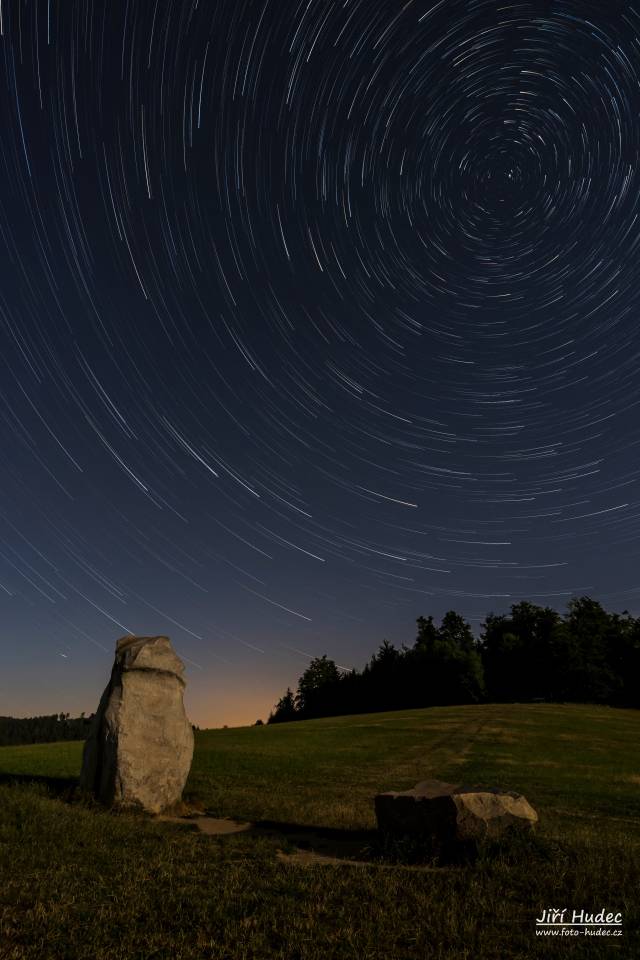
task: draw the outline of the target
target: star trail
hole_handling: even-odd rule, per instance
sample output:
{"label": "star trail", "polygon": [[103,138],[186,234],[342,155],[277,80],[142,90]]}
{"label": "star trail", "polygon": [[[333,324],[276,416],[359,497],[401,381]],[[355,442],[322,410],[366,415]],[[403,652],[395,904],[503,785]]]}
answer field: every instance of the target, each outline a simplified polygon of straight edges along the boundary
{"label": "star trail", "polygon": [[360,667],[382,640],[413,642],[416,616],[456,609],[477,628],[486,613],[525,598],[563,610],[571,597],[587,593],[612,608],[640,614],[639,365],[640,4],[575,0],[541,2],[306,0],[132,0],[110,4],[83,0],[0,0],[0,193],[0,434],[2,441],[0,517],[1,714],[93,709],[118,635],[167,633],[190,667],[189,712],[199,724],[254,721],[297,678],[310,658],[326,653],[342,665]]}

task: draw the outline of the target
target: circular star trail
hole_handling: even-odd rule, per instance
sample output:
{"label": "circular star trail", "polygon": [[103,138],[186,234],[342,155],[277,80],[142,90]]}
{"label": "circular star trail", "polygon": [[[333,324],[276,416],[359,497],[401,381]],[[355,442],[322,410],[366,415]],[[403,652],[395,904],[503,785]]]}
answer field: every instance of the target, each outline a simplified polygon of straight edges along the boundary
{"label": "circular star trail", "polygon": [[361,665],[383,638],[411,642],[415,616],[455,609],[474,622],[523,598],[558,607],[581,593],[638,612],[639,353],[638,210],[640,131],[640,7],[633,3],[541,2],[263,2],[2,3],[0,9],[2,69],[0,165],[2,501],[0,507],[0,593],[12,681],[0,693],[31,713],[54,696],[91,706],[79,688],[98,683],[117,634],[167,632],[192,666],[192,711],[199,720],[252,719],[315,656],[326,652],[344,666]]}

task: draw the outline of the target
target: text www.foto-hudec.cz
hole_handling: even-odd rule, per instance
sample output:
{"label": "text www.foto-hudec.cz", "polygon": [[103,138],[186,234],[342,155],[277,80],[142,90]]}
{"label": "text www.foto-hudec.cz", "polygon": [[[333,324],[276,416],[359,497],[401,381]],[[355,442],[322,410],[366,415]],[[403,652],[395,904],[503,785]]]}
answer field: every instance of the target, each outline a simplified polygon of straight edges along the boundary
{"label": "text www.foto-hudec.cz", "polygon": [[536,935],[550,937],[569,936],[573,937],[578,936],[618,937],[622,936],[622,913],[609,911],[603,908],[597,911],[590,911],[583,909],[572,909],[547,908],[542,910],[541,915],[536,918]]}

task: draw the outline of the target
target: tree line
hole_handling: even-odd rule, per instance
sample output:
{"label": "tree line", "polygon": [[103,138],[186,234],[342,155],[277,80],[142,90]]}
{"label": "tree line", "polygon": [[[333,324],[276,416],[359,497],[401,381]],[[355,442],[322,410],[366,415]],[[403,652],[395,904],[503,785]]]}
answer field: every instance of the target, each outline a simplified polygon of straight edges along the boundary
{"label": "tree line", "polygon": [[524,600],[511,606],[509,614],[487,614],[477,640],[466,620],[453,610],[446,613],[437,627],[432,616],[417,618],[417,636],[412,646],[398,648],[385,640],[362,670],[343,671],[327,655],[313,659],[299,680],[296,694],[289,688],[276,705],[267,722],[272,723],[317,717],[467,703],[540,701],[593,703],[640,708],[640,618],[606,611],[600,603],[586,596],[570,600],[566,614]]}
{"label": "tree line", "polygon": [[0,717],[0,746],[75,740],[81,740],[86,738],[93,714],[86,718],[83,712],[78,718],[71,718],[69,713],[56,714],[24,718]]}

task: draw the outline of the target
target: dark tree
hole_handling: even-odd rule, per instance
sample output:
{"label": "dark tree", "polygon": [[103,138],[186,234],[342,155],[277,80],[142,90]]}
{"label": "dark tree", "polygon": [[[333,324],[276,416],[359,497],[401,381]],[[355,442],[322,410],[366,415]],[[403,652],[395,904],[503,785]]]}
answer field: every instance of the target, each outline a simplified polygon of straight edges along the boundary
{"label": "dark tree", "polygon": [[524,601],[511,606],[510,615],[487,615],[482,630],[481,650],[488,698],[495,701],[512,701],[538,699],[553,699],[558,683],[557,671],[560,659],[565,659],[564,644],[559,631],[561,620],[556,611]]}
{"label": "dark tree", "polygon": [[338,687],[340,680],[340,673],[334,661],[323,655],[322,657],[313,659],[299,680],[296,701],[296,705],[300,714],[306,717],[324,716],[333,714],[336,700],[339,700]]}
{"label": "dark tree", "polygon": [[468,623],[454,611],[448,611],[443,618],[440,628],[436,627],[431,616],[426,619],[422,617],[417,619],[418,632],[413,649],[407,653],[407,680],[412,706],[477,702],[483,697],[483,675],[482,666],[475,639]]}
{"label": "dark tree", "polygon": [[390,710],[399,709],[404,705],[406,698],[404,660],[404,652],[399,650],[385,639],[378,651],[372,658],[365,671],[365,686],[366,700],[372,710]]}
{"label": "dark tree", "polygon": [[617,635],[620,631],[619,619],[607,613],[600,603],[587,597],[570,600],[567,616],[565,618],[565,637],[571,656],[571,671],[567,670],[568,678],[565,699],[599,703],[609,703],[618,700],[624,679],[616,673],[611,655],[616,645]]}
{"label": "dark tree", "polygon": [[640,619],[633,619],[626,610],[622,615],[613,615],[616,627],[609,651],[609,660],[611,667],[621,682],[613,702],[620,706],[640,708]]}
{"label": "dark tree", "polygon": [[295,699],[293,691],[288,687],[285,695],[279,700],[274,709],[274,712],[270,714],[267,723],[270,724],[282,722],[287,722],[298,718]]}

